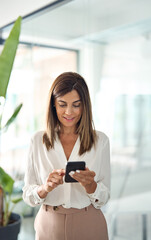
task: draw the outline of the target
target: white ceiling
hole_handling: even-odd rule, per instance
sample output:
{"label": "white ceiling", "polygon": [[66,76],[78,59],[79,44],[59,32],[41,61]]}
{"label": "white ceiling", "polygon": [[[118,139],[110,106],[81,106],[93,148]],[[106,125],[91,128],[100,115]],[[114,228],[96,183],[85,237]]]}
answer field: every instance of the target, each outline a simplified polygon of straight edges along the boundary
{"label": "white ceiling", "polygon": [[113,1],[105,0],[74,0],[72,1],[67,1],[68,3],[57,8],[48,11],[43,14],[36,16],[29,20],[23,21],[22,26],[22,31],[21,40],[28,40],[33,42],[50,43],[54,42],[56,46],[63,42],[67,46],[74,44],[78,45],[83,41],[94,41],[100,43],[106,43],[114,41],[133,36],[150,34],[151,30],[151,0],[111,0]]}
{"label": "white ceiling", "polygon": [[0,0],[0,28],[16,20],[18,16],[24,16],[42,7],[55,1],[56,0],[25,0],[27,1],[21,0]]}

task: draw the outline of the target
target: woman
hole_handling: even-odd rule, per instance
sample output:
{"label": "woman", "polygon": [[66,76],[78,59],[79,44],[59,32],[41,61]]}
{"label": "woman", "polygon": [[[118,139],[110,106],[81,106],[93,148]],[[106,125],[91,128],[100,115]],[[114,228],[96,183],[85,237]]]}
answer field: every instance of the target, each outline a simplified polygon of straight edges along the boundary
{"label": "woman", "polygon": [[[32,206],[42,205],[36,217],[35,222],[36,240],[108,240],[107,228],[105,219],[100,209],[109,200],[110,179],[109,142],[108,137],[103,133],[94,130],[93,124],[90,98],[88,88],[84,79],[79,74],[72,72],[65,72],[56,78],[50,89],[47,116],[47,127],[45,132],[42,131],[35,134],[31,141],[29,155],[29,159],[25,176],[25,185],[23,189],[23,198],[26,203]],[[64,180],[66,165],[68,161],[83,161],[87,164],[85,170],[70,171],[70,176],[79,182],[73,183],[66,183]]]}

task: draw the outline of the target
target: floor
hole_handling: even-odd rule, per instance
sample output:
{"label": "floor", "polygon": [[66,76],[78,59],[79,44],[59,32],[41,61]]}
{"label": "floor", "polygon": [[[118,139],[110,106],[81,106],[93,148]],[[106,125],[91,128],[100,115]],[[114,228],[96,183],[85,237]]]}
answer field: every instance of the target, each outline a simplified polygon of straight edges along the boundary
{"label": "floor", "polygon": [[34,218],[32,217],[28,217],[30,218],[23,218],[22,221],[21,230],[19,235],[18,240],[28,240],[26,239],[30,240],[34,240],[35,238],[34,239],[35,234],[33,226],[34,224]]}

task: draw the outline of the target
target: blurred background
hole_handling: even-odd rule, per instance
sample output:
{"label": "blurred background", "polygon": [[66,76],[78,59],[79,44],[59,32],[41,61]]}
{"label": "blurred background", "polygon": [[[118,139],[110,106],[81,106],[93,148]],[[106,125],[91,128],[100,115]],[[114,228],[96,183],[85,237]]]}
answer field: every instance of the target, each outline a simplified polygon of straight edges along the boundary
{"label": "blurred background", "polygon": [[[5,118],[19,102],[23,102],[23,107],[15,122],[1,138],[0,151],[0,163],[16,180],[14,194],[21,195],[30,139],[36,131],[44,129],[45,123],[45,112],[49,88],[56,77],[64,71],[77,71],[85,78],[90,90],[93,110],[94,121],[96,129],[104,132],[109,136],[111,145],[111,198],[107,205],[102,209],[107,220],[110,240],[151,240],[151,0],[105,0],[41,1],[18,1],[0,0],[0,51],[2,50],[3,44],[9,33],[13,23],[19,15],[23,16],[20,42],[8,90]],[[31,208],[22,202],[16,209],[22,216],[22,225],[18,240],[34,240],[33,222],[39,207]]]}

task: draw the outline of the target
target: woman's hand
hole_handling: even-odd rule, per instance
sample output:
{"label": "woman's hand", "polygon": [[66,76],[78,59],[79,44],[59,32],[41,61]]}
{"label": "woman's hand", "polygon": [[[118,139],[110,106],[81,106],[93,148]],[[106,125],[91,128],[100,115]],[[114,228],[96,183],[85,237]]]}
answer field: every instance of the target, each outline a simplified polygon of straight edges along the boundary
{"label": "woman's hand", "polygon": [[63,184],[63,177],[65,174],[65,170],[63,169],[59,169],[57,170],[53,170],[49,175],[46,181],[45,188],[46,191],[49,192],[51,191],[58,186],[58,185]]}
{"label": "woman's hand", "polygon": [[65,170],[63,169],[56,169],[58,170],[53,170],[49,175],[46,181],[46,183],[39,187],[37,193],[38,191],[38,195],[42,198],[45,198],[50,191],[51,191],[58,186],[58,185],[63,184],[63,177],[65,174]]}
{"label": "woman's hand", "polygon": [[69,173],[71,177],[78,181],[85,189],[88,194],[94,193],[96,189],[97,185],[97,184],[94,179],[95,175],[96,175],[94,171],[90,171],[89,168],[87,168],[83,171],[84,170],[77,170],[76,172],[72,171]]}

